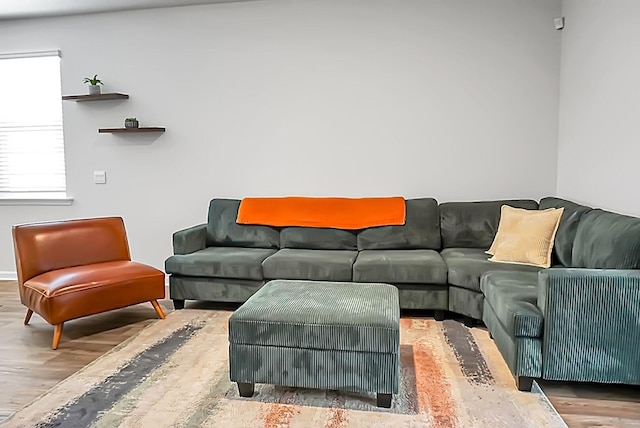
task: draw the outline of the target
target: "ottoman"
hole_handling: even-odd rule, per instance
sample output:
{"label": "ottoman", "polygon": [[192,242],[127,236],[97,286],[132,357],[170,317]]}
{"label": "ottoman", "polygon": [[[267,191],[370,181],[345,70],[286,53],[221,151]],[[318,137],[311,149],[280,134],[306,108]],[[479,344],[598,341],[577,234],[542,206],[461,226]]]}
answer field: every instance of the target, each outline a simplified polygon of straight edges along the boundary
{"label": "ottoman", "polygon": [[397,288],[389,284],[275,280],[267,283],[234,312],[229,321],[229,338],[230,380],[238,383],[239,395],[246,397],[253,395],[255,382],[294,387],[377,393],[377,406],[390,408],[392,395],[398,392],[399,374],[399,303]]}

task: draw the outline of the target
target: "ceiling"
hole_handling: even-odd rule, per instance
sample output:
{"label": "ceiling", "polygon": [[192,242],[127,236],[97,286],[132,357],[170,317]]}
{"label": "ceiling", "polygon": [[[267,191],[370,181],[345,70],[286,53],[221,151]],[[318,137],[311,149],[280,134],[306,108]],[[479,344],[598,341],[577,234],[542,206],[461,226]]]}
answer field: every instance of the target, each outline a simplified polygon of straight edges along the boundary
{"label": "ceiling", "polygon": [[51,16],[74,15],[79,14],[128,10],[194,5],[220,3],[229,3],[249,0],[0,0],[0,20],[4,20],[28,18]]}

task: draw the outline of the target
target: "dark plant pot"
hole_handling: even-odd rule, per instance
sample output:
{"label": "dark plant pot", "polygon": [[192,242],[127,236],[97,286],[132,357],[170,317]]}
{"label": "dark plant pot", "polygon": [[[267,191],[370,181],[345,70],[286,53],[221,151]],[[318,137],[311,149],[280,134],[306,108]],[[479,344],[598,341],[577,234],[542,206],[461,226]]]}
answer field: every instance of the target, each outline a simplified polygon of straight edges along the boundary
{"label": "dark plant pot", "polygon": [[139,121],[125,121],[125,128],[138,128],[139,126]]}
{"label": "dark plant pot", "polygon": [[89,88],[89,95],[97,95],[101,93],[101,87],[98,85],[90,85]]}

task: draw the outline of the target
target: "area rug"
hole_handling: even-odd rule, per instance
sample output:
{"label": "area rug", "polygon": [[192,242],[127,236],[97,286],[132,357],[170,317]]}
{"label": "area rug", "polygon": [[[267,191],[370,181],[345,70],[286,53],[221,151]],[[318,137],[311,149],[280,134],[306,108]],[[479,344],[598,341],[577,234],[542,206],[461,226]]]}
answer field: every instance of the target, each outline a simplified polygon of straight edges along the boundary
{"label": "area rug", "polygon": [[562,427],[566,426],[542,394],[518,392],[507,366],[486,331],[476,328],[470,329],[453,320],[439,322],[425,318],[402,318],[401,323],[401,378],[399,395],[394,396],[391,409],[377,408],[375,394],[315,390],[258,385],[252,398],[240,398],[235,384],[229,381],[227,326],[231,311],[187,310],[170,313],[166,319],[155,323],[62,382],[8,419],[3,427],[289,427],[439,427]]}

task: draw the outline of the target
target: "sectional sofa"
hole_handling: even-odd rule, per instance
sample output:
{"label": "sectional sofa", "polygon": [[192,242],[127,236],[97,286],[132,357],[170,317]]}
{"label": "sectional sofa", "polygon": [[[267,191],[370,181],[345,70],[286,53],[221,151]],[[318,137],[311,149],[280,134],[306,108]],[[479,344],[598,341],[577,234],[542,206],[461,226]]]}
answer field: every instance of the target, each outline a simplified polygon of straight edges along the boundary
{"label": "sectional sofa", "polygon": [[[327,281],[386,282],[398,287],[401,308],[434,310],[436,319],[442,319],[446,310],[465,316],[469,320],[483,320],[522,390],[530,389],[533,378],[640,384],[640,354],[636,351],[640,345],[640,219],[594,209],[551,196],[541,200],[514,200],[438,203],[434,198],[406,199],[406,223],[402,226],[384,226],[355,231],[294,227],[277,228],[236,224],[240,200],[215,199],[210,202],[207,223],[176,232],[173,236],[174,255],[166,259],[165,268],[170,277],[170,295],[177,310],[183,308],[186,299],[225,302],[243,302],[271,279],[295,279]],[[500,209],[503,204],[528,209],[565,208],[556,237],[551,270],[524,265],[490,262],[485,252],[494,240],[500,218]]]}

